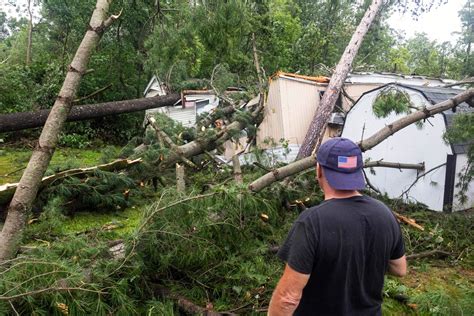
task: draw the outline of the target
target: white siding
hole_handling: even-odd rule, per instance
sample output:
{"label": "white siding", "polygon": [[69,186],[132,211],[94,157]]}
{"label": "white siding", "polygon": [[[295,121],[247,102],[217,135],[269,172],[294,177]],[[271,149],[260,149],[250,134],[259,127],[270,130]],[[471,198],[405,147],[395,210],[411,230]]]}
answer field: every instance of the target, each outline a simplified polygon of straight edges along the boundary
{"label": "white siding", "polygon": [[457,196],[461,188],[456,188],[456,184],[458,184],[460,180],[459,177],[459,173],[465,172],[465,168],[468,163],[468,159],[467,154],[458,154],[456,158],[456,172],[454,194],[453,211],[465,210],[474,207],[474,182],[471,181],[467,191],[465,193],[467,197],[467,201],[463,204],[461,204]]}
{"label": "white siding", "polygon": [[284,132],[283,138],[289,141],[290,144],[299,145],[302,143],[307,132],[310,124],[316,112],[320,100],[319,91],[324,91],[326,87],[324,86],[317,85],[311,82],[298,81],[284,78],[279,78],[280,86],[282,113]]}
{"label": "white siding", "polygon": [[182,108],[181,104],[179,106],[159,108],[156,112],[160,112],[165,114],[174,120],[180,122],[183,126],[188,127],[192,127],[195,125],[196,121],[196,112],[195,107],[186,108]]}
{"label": "white siding", "polygon": [[281,79],[277,78],[277,79],[271,81],[270,83],[267,101],[264,110],[264,117],[261,123],[258,128],[257,137],[257,146],[261,148],[266,148],[271,146],[265,143],[267,139],[271,139],[278,143],[279,140],[284,137],[283,119],[281,101],[280,83]]}
{"label": "white siding", "polygon": [[[420,128],[413,124],[403,129],[370,150],[364,153],[364,159],[369,158],[373,161],[382,159],[389,162],[414,163],[425,163],[425,170],[427,171],[441,164],[446,163],[447,155],[451,153],[451,148],[441,139],[445,129],[444,117],[438,113]],[[366,138],[397,119],[402,118],[404,114],[397,115],[393,114],[386,118],[377,119],[372,110],[372,104],[379,90],[363,96],[347,116],[342,136],[357,141]],[[437,211],[443,211],[443,204],[446,166],[443,166],[421,178],[417,182],[408,193],[408,199],[426,204],[431,209]],[[374,168],[376,176],[367,171],[367,176],[373,185],[392,198],[398,198],[413,183],[418,175],[416,170],[384,168]],[[428,104],[425,98],[419,93],[407,89],[413,103],[417,106]]]}

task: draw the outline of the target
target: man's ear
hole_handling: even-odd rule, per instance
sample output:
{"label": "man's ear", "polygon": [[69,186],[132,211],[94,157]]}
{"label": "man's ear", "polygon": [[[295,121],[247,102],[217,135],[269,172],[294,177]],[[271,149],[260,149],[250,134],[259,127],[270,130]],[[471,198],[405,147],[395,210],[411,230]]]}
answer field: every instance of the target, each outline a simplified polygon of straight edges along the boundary
{"label": "man's ear", "polygon": [[318,163],[317,162],[316,169],[316,178],[318,179],[322,177],[322,169],[320,164]]}

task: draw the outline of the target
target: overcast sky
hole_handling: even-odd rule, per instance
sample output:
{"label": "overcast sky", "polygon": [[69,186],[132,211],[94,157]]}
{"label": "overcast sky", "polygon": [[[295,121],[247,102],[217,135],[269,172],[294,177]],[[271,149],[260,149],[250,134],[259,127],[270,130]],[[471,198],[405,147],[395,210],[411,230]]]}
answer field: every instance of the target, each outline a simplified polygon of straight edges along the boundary
{"label": "overcast sky", "polygon": [[461,24],[458,12],[468,0],[448,0],[448,3],[431,10],[431,11],[420,16],[417,22],[408,14],[394,13],[388,20],[389,25],[396,30],[403,31],[408,38],[413,36],[417,32],[423,32],[427,34],[430,39],[440,42],[449,41],[455,41],[457,37],[453,32],[461,32]]}
{"label": "overcast sky", "polygon": [[[456,36],[451,33],[461,31],[461,25],[458,12],[468,0],[448,0],[447,3],[420,16],[417,22],[408,14],[395,13],[389,18],[388,22],[392,28],[405,33],[407,37],[412,37],[417,32],[423,32],[427,33],[428,37],[433,40],[437,40],[438,42],[451,41],[455,42]],[[17,0],[13,2],[19,7],[25,8],[26,0]],[[10,7],[6,11],[11,15],[16,15],[18,14],[14,8]],[[7,3],[7,0],[0,0],[0,9],[5,10],[4,3]]]}

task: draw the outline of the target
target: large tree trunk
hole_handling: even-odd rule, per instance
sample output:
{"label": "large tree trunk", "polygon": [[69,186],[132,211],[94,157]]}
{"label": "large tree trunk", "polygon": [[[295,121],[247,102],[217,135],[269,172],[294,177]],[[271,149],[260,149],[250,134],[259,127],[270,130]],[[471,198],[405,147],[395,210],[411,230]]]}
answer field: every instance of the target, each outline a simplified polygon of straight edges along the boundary
{"label": "large tree trunk", "polygon": [[[66,120],[67,122],[87,120],[107,116],[140,111],[155,108],[170,106],[176,103],[180,98],[179,94],[171,94],[173,95],[160,96],[120,101],[108,102],[104,103],[73,106]],[[0,115],[0,133],[16,131],[43,126],[51,110],[39,110],[41,111],[13,113]]]}
{"label": "large tree trunk", "polygon": [[[423,119],[428,118],[438,113],[454,107],[463,102],[474,102],[474,88],[461,93],[450,99],[412,113],[404,117],[397,120],[391,124],[385,127],[374,134],[358,143],[359,146],[363,152],[368,150],[376,146],[390,136],[409,125]],[[287,177],[307,169],[315,166],[316,162],[316,158],[313,154],[312,156],[302,159],[272,171],[266,174],[253,182],[249,185],[249,189],[255,192],[261,191],[264,188],[276,181],[279,181]]]}
{"label": "large tree trunk", "polygon": [[89,27],[70,65],[61,89],[46,122],[35,149],[25,170],[9,206],[6,220],[0,235],[0,262],[8,259],[16,255],[32,204],[37,194],[44,174],[54,153],[58,138],[70,110],[82,77],[85,71],[92,52],[97,45],[104,31],[117,17],[113,16],[107,18],[110,0],[97,0],[96,6],[91,17]]}
{"label": "large tree trunk", "polygon": [[382,7],[383,0],[373,0],[372,4],[370,5],[352,37],[339,62],[324,94],[306,135],[297,157],[299,159],[310,156],[314,149],[320,144],[329,119],[339,95],[344,82],[351,68],[352,63],[362,43],[363,39],[370,27],[375,17]]}

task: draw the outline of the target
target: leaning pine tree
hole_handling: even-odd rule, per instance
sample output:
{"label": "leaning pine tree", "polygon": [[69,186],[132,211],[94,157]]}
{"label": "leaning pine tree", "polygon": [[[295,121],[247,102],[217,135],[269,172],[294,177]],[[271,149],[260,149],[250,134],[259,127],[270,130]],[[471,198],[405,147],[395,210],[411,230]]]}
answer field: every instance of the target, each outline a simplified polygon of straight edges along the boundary
{"label": "leaning pine tree", "polygon": [[57,145],[59,134],[71,109],[81,79],[86,70],[92,52],[97,45],[107,27],[120,16],[107,16],[111,0],[97,0],[96,6],[91,17],[89,27],[70,65],[61,89],[50,113],[34,150],[9,206],[6,220],[0,235],[0,263],[16,255],[29,212],[38,192],[42,178],[48,166]]}
{"label": "leaning pine tree", "polygon": [[313,151],[320,143],[324,134],[327,124],[347,75],[351,69],[352,63],[362,43],[364,37],[368,31],[375,17],[382,8],[383,0],[373,0],[358,26],[345,50],[333,74],[316,113],[312,121],[298,154],[298,159],[304,158],[310,156]]}

